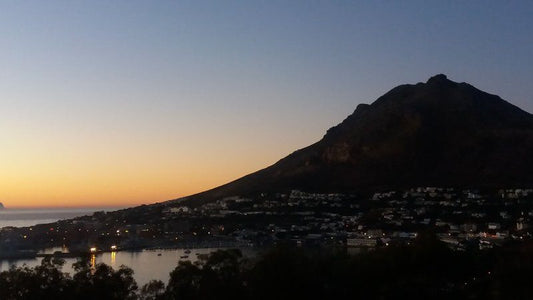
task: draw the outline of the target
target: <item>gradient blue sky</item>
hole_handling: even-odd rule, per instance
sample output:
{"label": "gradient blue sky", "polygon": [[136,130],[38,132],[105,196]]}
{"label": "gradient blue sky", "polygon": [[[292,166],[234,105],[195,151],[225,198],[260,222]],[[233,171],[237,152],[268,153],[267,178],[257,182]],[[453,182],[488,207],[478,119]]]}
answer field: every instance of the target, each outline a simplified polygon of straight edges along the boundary
{"label": "gradient blue sky", "polygon": [[469,82],[479,88],[497,94],[531,113],[533,105],[533,1],[370,1],[363,3],[338,1],[1,1],[0,6],[0,141],[0,202],[11,206],[126,205],[155,202],[189,194],[216,186],[266,166],[297,149],[319,140],[328,128],[338,123],[353,111],[358,103],[369,103],[396,85],[424,81],[434,74],[445,73],[453,80]]}

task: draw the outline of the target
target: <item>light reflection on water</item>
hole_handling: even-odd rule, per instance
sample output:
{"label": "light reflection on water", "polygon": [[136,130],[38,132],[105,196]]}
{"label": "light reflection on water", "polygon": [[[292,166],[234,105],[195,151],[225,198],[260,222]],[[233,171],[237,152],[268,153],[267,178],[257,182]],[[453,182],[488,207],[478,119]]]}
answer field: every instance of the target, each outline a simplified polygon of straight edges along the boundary
{"label": "light reflection on water", "polygon": [[94,274],[95,269],[96,265],[96,255],[94,254],[92,254],[90,260],[91,273]]}
{"label": "light reflection on water", "polygon": [[111,257],[110,264],[114,269],[116,266],[116,256],[117,252],[116,251],[112,251],[111,253]]}
{"label": "light reflection on water", "polygon": [[[178,264],[179,260],[189,260],[193,262],[197,261],[197,254],[206,254],[218,250],[217,248],[202,248],[200,249],[191,249],[191,254],[186,254],[184,249],[150,250],[137,251],[133,252],[126,251],[110,252],[95,254],[91,255],[90,263],[92,268],[99,263],[105,263],[117,269],[122,265],[128,266],[134,270],[134,277],[140,287],[152,279],[157,279],[167,283],[169,278],[169,274]],[[0,260],[0,271],[8,270],[11,265],[21,266],[25,264],[30,267],[40,264],[41,258],[35,259],[5,260]],[[75,258],[66,258],[63,271],[73,275],[74,271],[71,265],[78,260]],[[244,256],[252,256],[254,252],[252,249],[241,249]],[[186,258],[181,258],[184,256],[189,256]]]}

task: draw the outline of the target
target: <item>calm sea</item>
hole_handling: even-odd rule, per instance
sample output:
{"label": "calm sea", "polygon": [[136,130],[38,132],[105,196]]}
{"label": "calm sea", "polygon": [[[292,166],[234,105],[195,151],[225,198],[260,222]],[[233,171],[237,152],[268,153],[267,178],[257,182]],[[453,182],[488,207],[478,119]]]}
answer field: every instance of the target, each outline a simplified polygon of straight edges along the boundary
{"label": "calm sea", "polygon": [[120,209],[120,208],[108,208],[65,208],[43,209],[6,209],[0,210],[0,228],[8,226],[21,227],[32,226],[38,224],[52,223],[62,219],[67,219],[92,214],[96,211],[110,211]]}

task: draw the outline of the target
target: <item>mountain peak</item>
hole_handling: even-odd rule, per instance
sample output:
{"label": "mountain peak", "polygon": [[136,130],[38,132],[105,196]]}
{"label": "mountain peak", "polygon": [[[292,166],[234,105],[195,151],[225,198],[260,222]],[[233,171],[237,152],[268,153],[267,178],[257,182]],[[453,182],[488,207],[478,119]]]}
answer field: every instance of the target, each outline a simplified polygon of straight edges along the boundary
{"label": "mountain peak", "polygon": [[444,83],[449,84],[447,83],[452,83],[452,81],[448,79],[446,75],[442,74],[438,74],[428,79],[427,84],[440,84]]}

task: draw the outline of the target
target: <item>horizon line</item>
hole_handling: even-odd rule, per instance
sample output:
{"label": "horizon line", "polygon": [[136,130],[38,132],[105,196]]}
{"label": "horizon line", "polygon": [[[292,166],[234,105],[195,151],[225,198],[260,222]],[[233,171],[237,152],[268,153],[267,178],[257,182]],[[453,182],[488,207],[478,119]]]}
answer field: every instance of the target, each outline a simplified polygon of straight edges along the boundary
{"label": "horizon line", "polygon": [[142,205],[141,203],[140,205],[135,205],[81,205],[61,205],[39,206],[4,206],[3,211],[9,210],[38,209],[122,209],[134,207]]}

